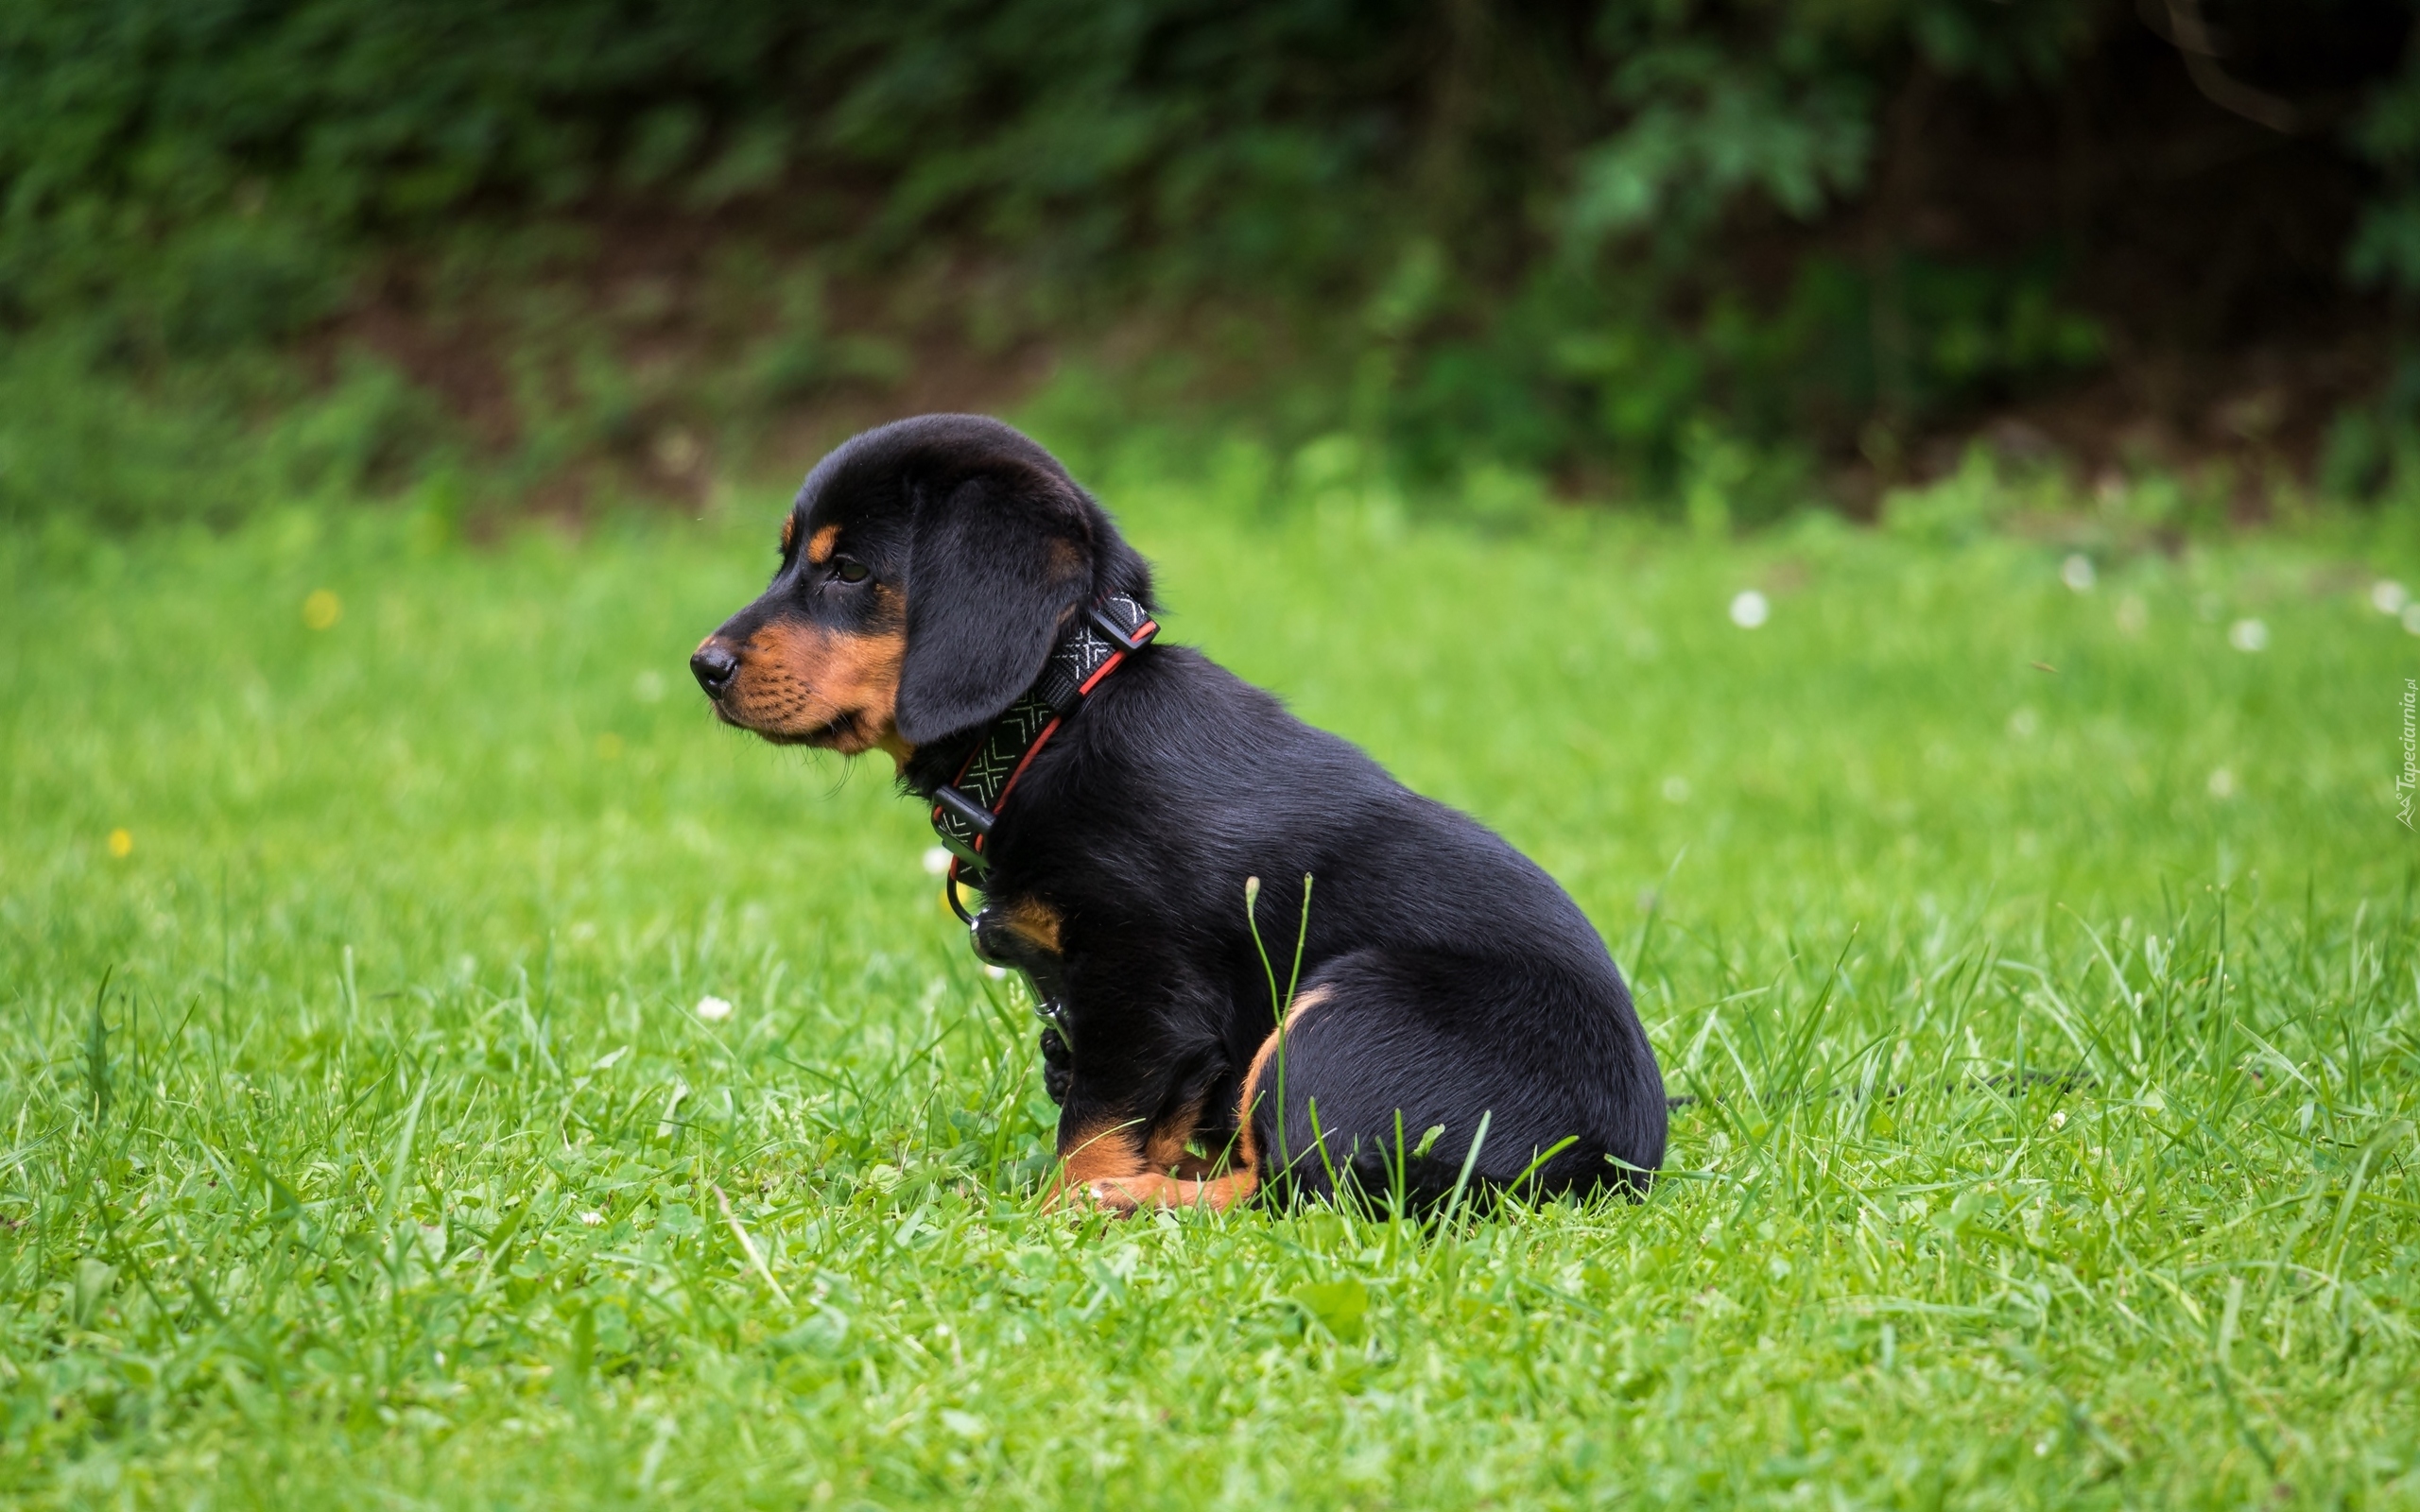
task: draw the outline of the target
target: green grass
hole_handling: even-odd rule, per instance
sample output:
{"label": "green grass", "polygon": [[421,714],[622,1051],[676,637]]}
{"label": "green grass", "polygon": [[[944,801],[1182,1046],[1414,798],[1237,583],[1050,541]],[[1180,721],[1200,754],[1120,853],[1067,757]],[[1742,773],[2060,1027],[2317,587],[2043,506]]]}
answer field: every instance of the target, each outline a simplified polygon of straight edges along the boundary
{"label": "green grass", "polygon": [[[639,522],[460,548],[399,514],[268,515],[234,535],[0,534],[0,1490],[24,1505],[1306,1506],[2420,1504],[2420,1194],[2413,1187],[2420,1007],[2412,837],[2393,820],[2401,696],[2420,645],[2364,602],[2368,576],[2290,541],[2103,562],[2090,593],[2062,587],[2057,549],[1998,541],[1946,553],[1821,525],[1724,545],[1572,515],[1496,537],[1413,526],[1339,500],[1274,524],[1171,484],[1112,489],[1174,600],[1171,627],[1503,832],[1562,877],[1615,946],[1677,1093],[1671,1176],[1647,1202],[1514,1208],[1429,1231],[1328,1211],[1080,1219],[1037,1211],[1049,1120],[1022,998],[978,971],[919,862],[930,837],[881,771],[776,751],[712,727],[683,676],[683,654],[769,567],[773,494],[708,523]],[[1771,624],[1735,628],[1724,606],[1751,585],[1771,595]],[[302,605],[325,588],[343,614],[314,631]],[[2248,616],[2271,632],[2256,655],[2227,644]]]}

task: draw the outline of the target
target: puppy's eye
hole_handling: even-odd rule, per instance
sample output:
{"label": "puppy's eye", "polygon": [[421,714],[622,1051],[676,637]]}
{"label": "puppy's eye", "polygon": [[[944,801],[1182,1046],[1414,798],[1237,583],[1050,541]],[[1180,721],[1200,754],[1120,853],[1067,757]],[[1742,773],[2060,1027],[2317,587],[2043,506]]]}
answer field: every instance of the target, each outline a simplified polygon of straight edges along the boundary
{"label": "puppy's eye", "polygon": [[853,584],[864,581],[870,575],[870,569],[862,563],[849,559],[843,558],[836,561],[833,568],[834,576],[843,582]]}

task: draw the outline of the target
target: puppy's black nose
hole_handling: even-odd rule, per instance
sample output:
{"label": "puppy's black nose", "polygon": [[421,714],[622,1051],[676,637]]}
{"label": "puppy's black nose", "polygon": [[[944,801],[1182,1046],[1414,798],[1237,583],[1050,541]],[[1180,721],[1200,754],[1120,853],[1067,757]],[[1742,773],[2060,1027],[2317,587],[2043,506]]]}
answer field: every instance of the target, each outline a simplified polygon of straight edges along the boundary
{"label": "puppy's black nose", "polygon": [[690,660],[690,669],[702,689],[711,696],[718,697],[728,686],[738,669],[738,659],[726,645],[710,638],[695,651]]}

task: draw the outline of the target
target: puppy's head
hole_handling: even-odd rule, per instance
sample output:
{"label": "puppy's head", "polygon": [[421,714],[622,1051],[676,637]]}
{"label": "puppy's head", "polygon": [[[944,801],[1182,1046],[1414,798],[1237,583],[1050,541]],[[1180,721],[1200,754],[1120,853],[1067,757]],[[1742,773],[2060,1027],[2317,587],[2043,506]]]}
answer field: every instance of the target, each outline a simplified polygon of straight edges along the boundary
{"label": "puppy's head", "polygon": [[780,565],[767,591],[701,643],[690,662],[718,717],[779,744],[802,744],[853,754],[882,747],[903,763],[913,749],[995,718],[1038,678],[1062,627],[1097,593],[1112,588],[1146,598],[1149,574],[1097,505],[1043,449],[1007,425],[982,417],[941,415],[904,421],[857,436],[827,455],[807,477],[782,526]]}

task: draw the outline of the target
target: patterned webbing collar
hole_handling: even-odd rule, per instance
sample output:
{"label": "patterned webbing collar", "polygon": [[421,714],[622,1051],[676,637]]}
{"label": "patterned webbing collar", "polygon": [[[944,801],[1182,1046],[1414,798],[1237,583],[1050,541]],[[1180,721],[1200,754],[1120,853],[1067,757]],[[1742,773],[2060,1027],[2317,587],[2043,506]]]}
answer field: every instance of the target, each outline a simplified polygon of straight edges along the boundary
{"label": "patterned webbing collar", "polygon": [[990,728],[952,783],[935,789],[931,821],[941,841],[953,855],[944,892],[954,912],[972,922],[958,896],[961,866],[969,870],[968,882],[978,886],[987,865],[982,850],[1000,810],[1028,764],[1063,722],[1125,658],[1155,637],[1158,627],[1138,600],[1122,593],[1110,593],[1098,600],[1063,633],[1038,680]]}

